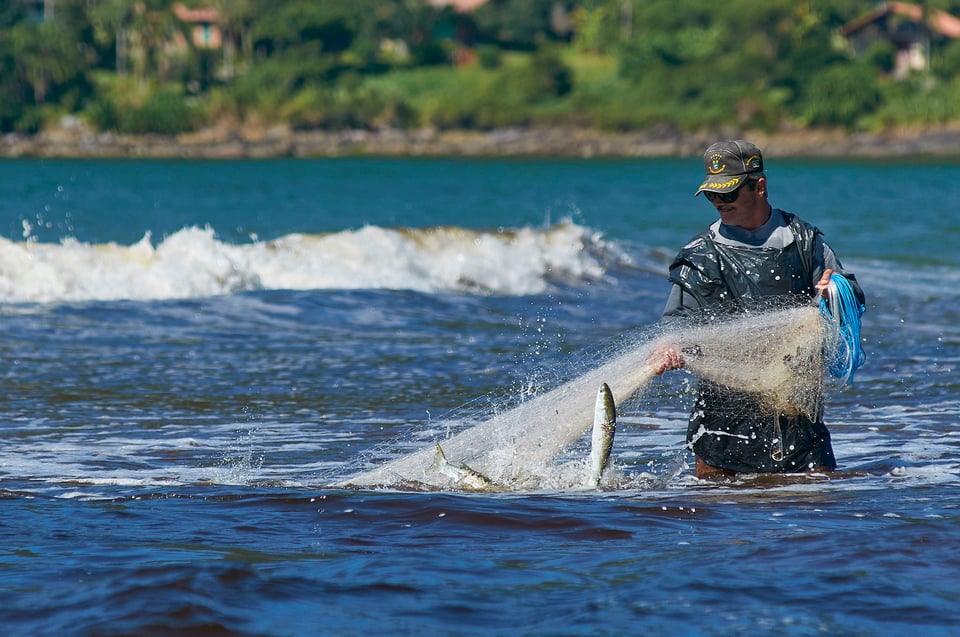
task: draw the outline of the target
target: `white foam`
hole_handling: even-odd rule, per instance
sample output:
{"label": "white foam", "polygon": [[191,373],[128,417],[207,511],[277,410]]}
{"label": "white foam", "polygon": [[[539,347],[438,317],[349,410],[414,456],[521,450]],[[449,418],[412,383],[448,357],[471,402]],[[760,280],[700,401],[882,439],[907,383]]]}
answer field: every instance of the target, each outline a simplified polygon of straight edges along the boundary
{"label": "white foam", "polygon": [[544,292],[555,281],[593,280],[605,276],[605,259],[629,259],[583,226],[565,222],[548,228],[482,231],[453,227],[417,229],[391,229],[373,226],[330,234],[290,234],[268,242],[233,244],[220,241],[212,228],[188,227],[166,237],[155,247],[150,232],[134,245],[90,244],[67,238],[58,244],[0,239],[0,302],[49,302],[128,299],[145,300],[213,296],[257,289],[408,289],[426,292],[473,291],[512,295]]}

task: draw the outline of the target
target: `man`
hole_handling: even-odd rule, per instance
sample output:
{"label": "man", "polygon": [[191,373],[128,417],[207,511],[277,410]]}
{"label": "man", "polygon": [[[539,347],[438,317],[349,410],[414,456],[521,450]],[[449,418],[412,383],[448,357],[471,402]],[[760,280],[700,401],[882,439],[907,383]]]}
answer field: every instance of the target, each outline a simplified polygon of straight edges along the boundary
{"label": "man", "polygon": [[[735,140],[714,143],[704,154],[706,177],[695,194],[703,193],[719,214],[719,220],[682,247],[671,266],[669,278],[673,285],[664,312],[664,318],[724,313],[761,305],[757,300],[781,297],[788,302],[809,302],[818,295],[826,295],[830,277],[835,272],[849,279],[860,303],[864,295],[853,274],[844,273],[842,266],[818,229],[788,212],[773,208],[768,201],[768,189],[761,150],[750,142]],[[696,456],[696,476],[703,478],[725,477],[743,473],[786,473],[833,470],[836,466],[829,433],[822,420],[822,411],[812,419],[802,414],[772,414],[762,409],[755,396],[701,380],[688,428],[687,441]],[[684,367],[683,355],[672,348],[663,352],[656,373]]]}

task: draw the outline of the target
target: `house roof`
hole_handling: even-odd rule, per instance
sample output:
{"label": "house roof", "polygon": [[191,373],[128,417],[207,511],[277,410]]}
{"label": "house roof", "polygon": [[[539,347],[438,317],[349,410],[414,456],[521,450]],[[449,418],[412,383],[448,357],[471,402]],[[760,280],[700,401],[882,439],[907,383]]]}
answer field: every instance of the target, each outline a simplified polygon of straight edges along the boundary
{"label": "house roof", "polygon": [[219,13],[214,9],[192,9],[178,3],[173,6],[174,13],[179,20],[189,23],[210,24],[215,24],[219,22]]}
{"label": "house roof", "polygon": [[944,36],[952,38],[960,38],[960,19],[942,10],[928,8],[915,3],[901,2],[882,2],[876,8],[860,17],[847,23],[840,28],[840,33],[847,35],[853,34],[879,19],[892,14],[902,16],[915,22],[925,24],[934,31]]}
{"label": "house roof", "polygon": [[488,2],[488,0],[429,0],[429,2],[433,7],[442,8],[448,6],[452,6],[457,12],[464,13],[470,13]]}

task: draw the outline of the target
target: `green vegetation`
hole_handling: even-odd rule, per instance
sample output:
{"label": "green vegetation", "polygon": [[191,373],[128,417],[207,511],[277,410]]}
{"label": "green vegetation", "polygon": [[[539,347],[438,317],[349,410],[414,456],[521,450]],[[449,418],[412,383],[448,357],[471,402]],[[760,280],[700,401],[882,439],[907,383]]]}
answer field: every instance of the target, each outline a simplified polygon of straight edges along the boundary
{"label": "green vegetation", "polygon": [[[619,131],[664,126],[680,131],[725,128],[774,130],[787,124],[867,130],[895,126],[949,122],[960,118],[960,40],[934,36],[929,45],[930,68],[895,77],[896,49],[883,40],[855,57],[836,29],[878,6],[868,0],[733,0],[720,4],[692,0],[492,0],[469,15],[433,6],[424,0],[206,0],[86,0],[11,0],[0,5],[0,132],[35,133],[73,114],[101,132],[177,134],[223,123],[235,126],[284,124],[294,129],[392,128],[487,129],[510,126],[567,125]],[[215,9],[218,21],[208,26],[182,9]],[[927,10],[942,9],[960,16],[960,0],[923,3]]]}

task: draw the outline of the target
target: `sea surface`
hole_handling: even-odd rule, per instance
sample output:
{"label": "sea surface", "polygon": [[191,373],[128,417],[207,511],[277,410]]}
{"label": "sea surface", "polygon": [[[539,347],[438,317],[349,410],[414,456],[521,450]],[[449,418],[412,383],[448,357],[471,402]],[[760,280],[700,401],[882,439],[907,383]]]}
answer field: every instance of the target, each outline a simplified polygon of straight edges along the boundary
{"label": "sea surface", "polygon": [[[610,473],[598,488],[576,480],[478,493],[408,482],[350,487],[351,478],[478,426],[558,387],[570,387],[651,334],[667,296],[666,266],[680,245],[715,219],[713,208],[693,195],[703,169],[698,158],[653,160],[510,160],[372,159],[229,161],[136,161],[13,160],[0,162],[0,626],[7,635],[534,635],[809,636],[960,635],[960,164],[929,161],[858,163],[767,159],[772,203],[816,223],[868,294],[861,332],[866,361],[849,387],[827,386],[826,413],[841,471],[834,475],[697,481],[684,438],[694,378],[684,370],[656,378],[633,396],[617,396],[620,414]],[[556,461],[576,468],[589,453],[589,422]],[[728,344],[732,350],[753,346],[746,330]]]}

